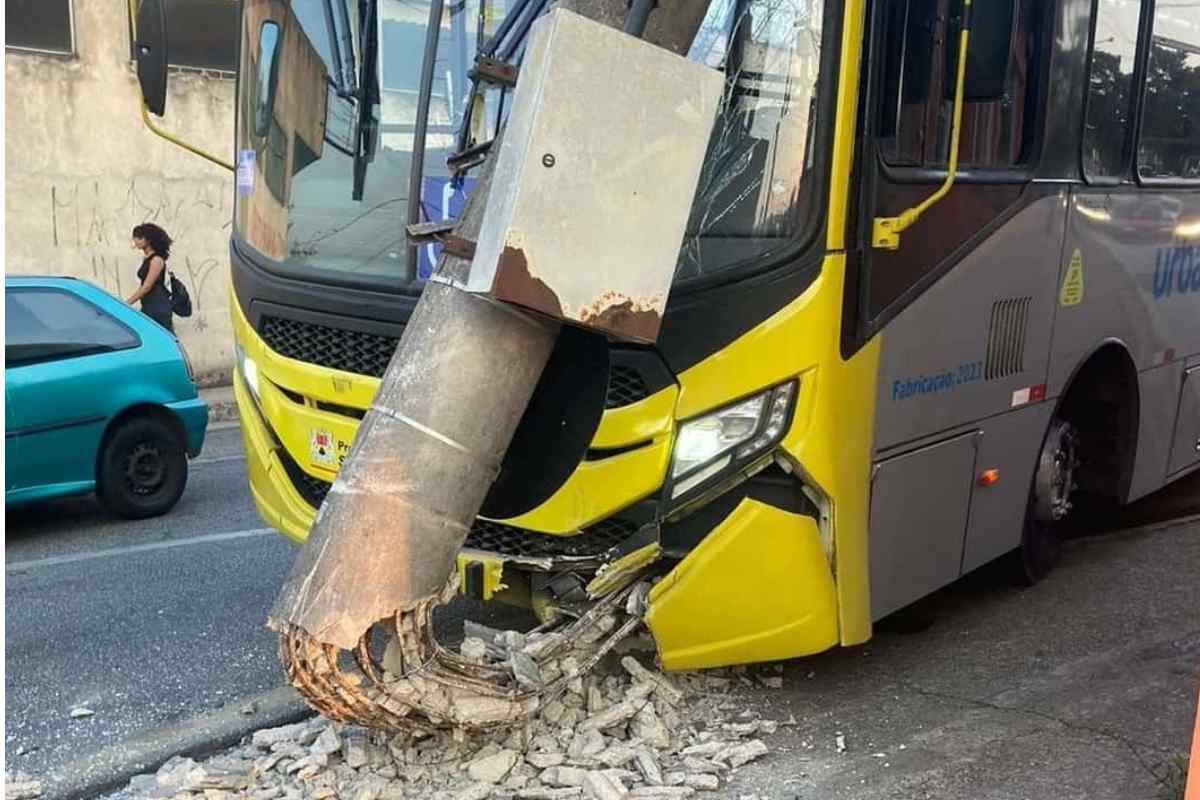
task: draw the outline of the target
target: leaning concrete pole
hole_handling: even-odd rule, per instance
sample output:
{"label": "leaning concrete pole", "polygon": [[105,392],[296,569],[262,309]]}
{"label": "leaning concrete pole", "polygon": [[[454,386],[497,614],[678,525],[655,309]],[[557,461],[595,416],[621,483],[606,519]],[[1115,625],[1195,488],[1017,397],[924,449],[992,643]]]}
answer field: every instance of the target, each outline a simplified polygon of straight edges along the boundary
{"label": "leaning concrete pole", "polygon": [[[429,282],[405,331],[347,458],[278,597],[268,622],[281,635],[281,658],[291,680],[314,707],[332,718],[394,729],[443,727],[478,728],[514,723],[533,711],[551,686],[538,685],[537,659],[576,653],[584,663],[631,625],[613,626],[620,599],[615,599],[524,653],[515,653],[510,671],[470,665],[438,646],[432,635],[432,609],[448,599],[454,590],[456,557],[485,498],[555,342],[560,322],[462,290],[471,262],[444,254],[435,278]],[[706,11],[702,0],[669,0],[651,14],[644,39],[677,53],[685,53]],[[489,161],[453,235],[462,241],[476,242],[495,191],[493,159]],[[622,28],[627,16],[626,0],[565,0],[559,5],[610,27]],[[381,659],[372,633],[392,636],[388,657]],[[576,651],[577,641],[588,640],[588,652]]]}

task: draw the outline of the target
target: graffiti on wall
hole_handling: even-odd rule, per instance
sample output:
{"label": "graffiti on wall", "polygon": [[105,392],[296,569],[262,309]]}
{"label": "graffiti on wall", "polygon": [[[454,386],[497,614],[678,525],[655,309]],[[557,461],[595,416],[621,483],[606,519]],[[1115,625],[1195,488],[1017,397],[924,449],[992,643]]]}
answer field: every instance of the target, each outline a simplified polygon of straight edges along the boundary
{"label": "graffiti on wall", "polygon": [[[170,267],[187,282],[196,311],[225,305],[226,282],[220,278],[227,245],[232,212],[228,188],[223,181],[170,181],[158,179],[134,178],[123,181],[91,179],[68,183],[54,183],[49,188],[49,239],[53,248],[81,252],[86,258],[69,272],[89,278],[118,296],[126,296],[135,287],[137,256],[131,251],[130,230],[137,224],[150,221],[163,227],[175,239]],[[203,314],[197,313],[196,328],[204,329]],[[90,262],[90,276],[83,273]]]}

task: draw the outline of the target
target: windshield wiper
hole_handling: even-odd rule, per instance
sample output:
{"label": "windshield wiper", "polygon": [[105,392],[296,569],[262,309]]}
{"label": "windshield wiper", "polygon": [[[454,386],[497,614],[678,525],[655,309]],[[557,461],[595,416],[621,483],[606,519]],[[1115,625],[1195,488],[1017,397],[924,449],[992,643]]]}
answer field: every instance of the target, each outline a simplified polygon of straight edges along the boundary
{"label": "windshield wiper", "polygon": [[[357,90],[355,79],[353,41],[350,28],[350,22],[345,0],[324,0],[324,9],[329,40],[333,60],[337,67],[333,80],[337,96],[346,99],[356,98]],[[335,2],[337,6],[337,20],[334,15]]]}
{"label": "windshield wiper", "polygon": [[354,201],[362,201],[368,162],[373,160],[375,149],[376,120],[374,114],[374,107],[378,99],[376,72],[378,56],[378,41],[376,13],[376,0],[367,0],[360,40],[362,44],[362,56],[358,78],[358,105],[354,132],[355,152],[352,197]]}

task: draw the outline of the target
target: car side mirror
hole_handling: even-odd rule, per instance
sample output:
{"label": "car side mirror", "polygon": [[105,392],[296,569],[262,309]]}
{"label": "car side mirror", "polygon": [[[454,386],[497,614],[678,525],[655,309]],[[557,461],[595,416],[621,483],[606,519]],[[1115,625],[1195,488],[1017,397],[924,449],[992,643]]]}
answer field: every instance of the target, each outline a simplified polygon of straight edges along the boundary
{"label": "car side mirror", "polygon": [[[972,102],[998,101],[1004,97],[1011,52],[1015,4],[1006,0],[971,2],[970,40],[964,84],[964,100]],[[958,46],[947,48],[947,76],[954,76],[957,71]],[[962,11],[960,5],[956,18],[951,21],[952,41],[957,42],[961,27]],[[945,99],[953,100],[955,92],[953,80],[947,80],[945,88]]]}
{"label": "car side mirror", "polygon": [[149,111],[160,117],[164,115],[168,73],[167,63],[168,48],[164,4],[164,0],[140,0],[136,16],[136,38],[134,45],[138,79],[143,99]]}

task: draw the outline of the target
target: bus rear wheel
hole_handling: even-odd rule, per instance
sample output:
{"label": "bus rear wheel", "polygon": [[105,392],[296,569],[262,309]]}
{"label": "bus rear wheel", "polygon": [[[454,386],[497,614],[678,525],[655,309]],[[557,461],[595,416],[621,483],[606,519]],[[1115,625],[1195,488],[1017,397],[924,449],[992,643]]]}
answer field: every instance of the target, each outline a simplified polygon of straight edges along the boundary
{"label": "bus rear wheel", "polygon": [[1012,554],[1014,579],[1021,585],[1032,586],[1046,576],[1060,560],[1062,550],[1059,527],[1072,509],[1071,494],[1076,487],[1076,471],[1078,467],[1078,434],[1070,422],[1054,417],[1051,422],[1040,453],[1027,505],[1020,547]]}

